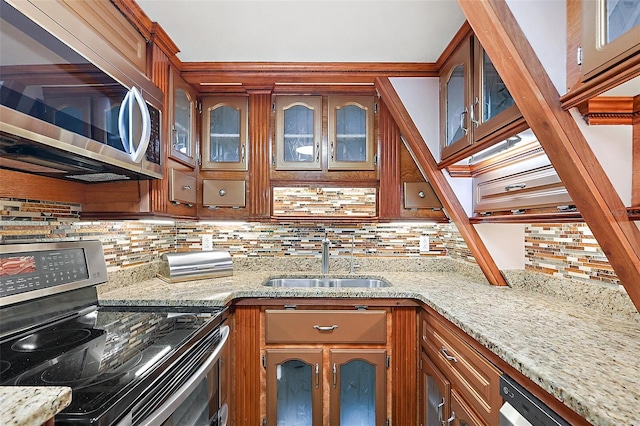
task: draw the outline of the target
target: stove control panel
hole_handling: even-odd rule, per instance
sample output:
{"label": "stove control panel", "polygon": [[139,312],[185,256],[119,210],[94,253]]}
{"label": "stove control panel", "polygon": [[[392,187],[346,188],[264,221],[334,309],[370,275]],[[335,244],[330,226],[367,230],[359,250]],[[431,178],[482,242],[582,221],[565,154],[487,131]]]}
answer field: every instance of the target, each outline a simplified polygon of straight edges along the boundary
{"label": "stove control panel", "polygon": [[[5,298],[11,296],[60,286],[66,291],[70,285],[75,288],[74,284],[87,282],[102,276],[102,282],[106,282],[106,266],[101,268],[100,264],[104,265],[104,258],[101,243],[97,252],[95,244],[86,244],[95,242],[70,242],[68,243],[52,243],[28,245],[6,246],[0,247],[0,298]],[[97,262],[92,258],[99,257]]]}

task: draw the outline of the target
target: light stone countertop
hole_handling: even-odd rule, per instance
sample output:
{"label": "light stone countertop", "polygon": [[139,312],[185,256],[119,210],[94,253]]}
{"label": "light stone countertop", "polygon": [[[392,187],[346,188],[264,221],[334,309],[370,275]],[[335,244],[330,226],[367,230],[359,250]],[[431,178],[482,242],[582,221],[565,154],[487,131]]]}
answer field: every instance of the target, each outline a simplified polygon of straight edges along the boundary
{"label": "light stone countertop", "polygon": [[72,395],[71,388],[67,387],[52,387],[2,386],[0,389],[0,423],[4,426],[17,426],[21,425],[28,426],[43,424],[65,408],[70,404]]}
{"label": "light stone countertop", "polygon": [[288,276],[320,276],[308,273],[283,273],[265,270],[261,271],[237,271],[230,277],[175,283],[169,283],[155,278],[118,288],[109,285],[109,291],[99,291],[100,304],[106,305],[195,306],[225,305],[238,298],[287,297],[316,298],[409,298],[418,300],[433,308],[480,343],[594,425],[640,425],[640,316],[629,318],[605,314],[565,299],[522,289],[489,286],[484,280],[453,272],[375,272],[365,276],[386,279],[391,287],[370,289],[336,288],[274,288],[261,285],[269,278]]}

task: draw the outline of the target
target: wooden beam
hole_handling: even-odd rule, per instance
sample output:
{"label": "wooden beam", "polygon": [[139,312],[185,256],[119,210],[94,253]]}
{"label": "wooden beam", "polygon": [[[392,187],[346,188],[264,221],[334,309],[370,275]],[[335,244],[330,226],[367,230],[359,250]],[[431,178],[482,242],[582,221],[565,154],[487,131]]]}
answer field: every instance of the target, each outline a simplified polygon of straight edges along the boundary
{"label": "wooden beam", "polygon": [[494,285],[506,286],[507,283],[468,217],[447,180],[443,171],[439,170],[437,162],[428,149],[420,133],[409,114],[406,110],[393,86],[388,78],[376,78],[376,85],[377,89],[399,128],[407,147],[414,159],[424,178],[431,183],[433,188],[467,245],[489,282]]}
{"label": "wooden beam", "polygon": [[562,108],[559,95],[548,75],[504,0],[465,1],[459,0],[459,4],[480,42],[490,57],[520,110],[536,135],[576,205],[592,231],[636,307],[640,310],[640,229],[629,219],[624,205],[572,116]]}

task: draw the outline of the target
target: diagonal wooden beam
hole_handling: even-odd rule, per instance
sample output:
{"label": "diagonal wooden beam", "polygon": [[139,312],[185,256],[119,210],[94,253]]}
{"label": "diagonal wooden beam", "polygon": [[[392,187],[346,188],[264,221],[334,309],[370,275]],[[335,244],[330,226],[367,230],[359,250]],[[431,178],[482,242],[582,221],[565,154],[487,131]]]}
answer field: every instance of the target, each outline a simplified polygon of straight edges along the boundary
{"label": "diagonal wooden beam", "polygon": [[640,310],[640,230],[628,217],[624,205],[572,116],[561,107],[560,96],[504,0],[480,0],[476,1],[458,0],[460,6],[477,37],[491,59],[523,115],[537,137],[583,217],[589,226],[635,306]]}
{"label": "diagonal wooden beam", "polygon": [[439,170],[436,160],[430,152],[423,138],[403,104],[389,79],[385,78],[376,78],[375,83],[377,90],[399,128],[407,147],[424,178],[431,183],[434,190],[448,213],[449,217],[453,221],[489,282],[494,285],[506,286],[507,283],[477,232],[469,220],[468,216],[448,182],[443,171]]}

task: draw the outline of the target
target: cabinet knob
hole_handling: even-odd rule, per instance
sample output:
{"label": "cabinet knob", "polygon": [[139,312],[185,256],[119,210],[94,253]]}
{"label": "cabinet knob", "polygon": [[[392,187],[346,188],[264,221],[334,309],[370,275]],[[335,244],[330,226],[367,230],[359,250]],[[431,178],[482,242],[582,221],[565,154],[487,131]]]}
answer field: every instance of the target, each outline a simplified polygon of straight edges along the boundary
{"label": "cabinet knob", "polygon": [[224,189],[220,189],[219,191],[219,195],[221,196],[225,196],[226,195],[226,191]]}
{"label": "cabinet knob", "polygon": [[418,191],[418,195],[420,198],[424,198],[425,196],[425,195],[424,191],[420,191],[419,193]]}
{"label": "cabinet knob", "polygon": [[191,186],[189,185],[184,185],[183,188],[183,190],[191,190]]}

